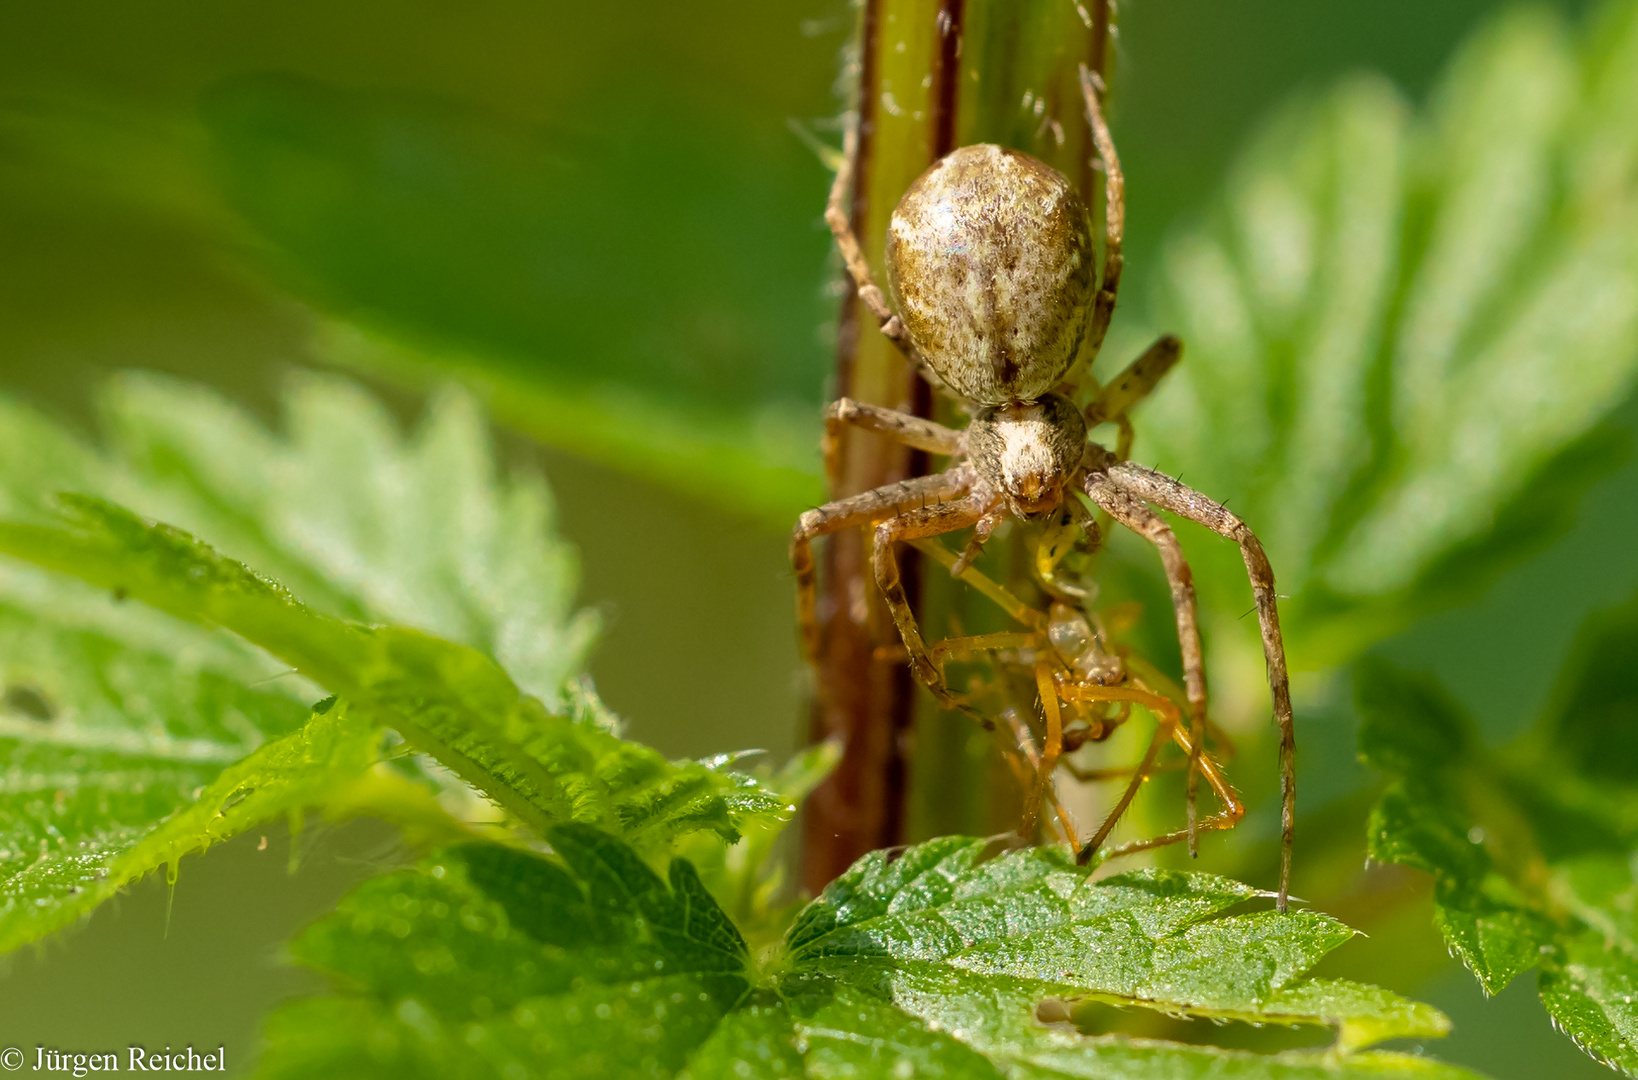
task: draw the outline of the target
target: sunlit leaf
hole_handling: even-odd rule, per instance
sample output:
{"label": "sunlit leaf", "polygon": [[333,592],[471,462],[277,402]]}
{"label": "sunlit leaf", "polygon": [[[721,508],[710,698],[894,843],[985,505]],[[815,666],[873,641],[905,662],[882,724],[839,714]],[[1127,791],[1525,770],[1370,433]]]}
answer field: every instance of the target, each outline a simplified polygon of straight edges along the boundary
{"label": "sunlit leaf", "polygon": [[[446,396],[416,439],[402,440],[378,404],[342,383],[302,380],[291,397],[289,437],[276,436],[209,393],[171,383],[129,379],[107,397],[112,449],[97,450],[29,411],[7,405],[0,435],[12,448],[0,468],[0,552],[56,575],[9,560],[0,565],[0,675],[5,680],[0,732],[8,758],[0,795],[0,948],[59,927],[144,873],[259,822],[310,808],[393,817],[425,841],[463,835],[424,785],[376,768],[388,726],[541,832],[556,821],[590,821],[653,853],[689,831],[708,830],[731,842],[741,820],[786,817],[788,803],[717,761],[675,763],[618,736],[618,725],[574,675],[589,637],[589,623],[572,612],[572,559],[551,533],[549,504],[538,480],[496,481],[481,422],[467,399]],[[287,577],[329,614],[173,525],[159,525],[93,495],[48,495],[60,486],[115,493],[225,539],[226,545]],[[307,705],[327,692],[346,701],[309,718]]]}
{"label": "sunlit leaf", "polygon": [[[1098,882],[1052,851],[1021,851],[990,858],[986,842],[956,837],[865,858],[802,912],[777,956],[755,965],[739,935],[685,861],[673,861],[667,884],[614,839],[580,826],[560,826],[548,834],[560,862],[495,847],[458,848],[419,868],[369,883],[299,940],[297,956],[335,977],[339,995],[287,1005],[271,1022],[264,1075],[665,1076],[753,1076],[1194,1077],[1471,1076],[1430,1059],[1362,1049],[1385,1038],[1442,1036],[1449,1024],[1437,1011],[1371,987],[1305,979],[1301,972],[1352,932],[1322,915],[1228,911],[1260,895],[1248,887],[1211,876],[1139,871]],[[1063,1020],[1043,1024],[1037,1012],[1065,996],[1110,1001],[1171,1014],[1335,1028],[1338,1041],[1328,1049],[1262,1054],[1119,1036],[1088,1036]]]}

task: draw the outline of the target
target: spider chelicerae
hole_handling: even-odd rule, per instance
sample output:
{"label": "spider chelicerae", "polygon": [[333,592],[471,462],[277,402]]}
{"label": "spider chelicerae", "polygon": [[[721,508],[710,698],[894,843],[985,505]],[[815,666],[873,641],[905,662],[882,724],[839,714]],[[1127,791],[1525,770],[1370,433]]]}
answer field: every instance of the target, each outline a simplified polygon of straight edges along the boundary
{"label": "spider chelicerae", "polygon": [[951,571],[960,575],[997,526],[1011,517],[1042,522],[1065,511],[1088,531],[1097,527],[1080,496],[1156,546],[1168,579],[1180,643],[1194,773],[1206,724],[1207,692],[1192,572],[1173,533],[1155,507],[1196,522],[1238,543],[1253,589],[1280,742],[1282,849],[1278,907],[1287,907],[1294,810],[1294,730],[1272,569],[1255,534],[1223,505],[1161,473],[1132,463],[1088,438],[1089,425],[1116,420],[1180,357],[1177,339],[1164,336],[1081,409],[1066,395],[1072,369],[1095,358],[1113,315],[1122,265],[1123,183],[1116,151],[1099,103],[1099,84],[1084,64],[1079,71],[1086,111],[1104,176],[1105,233],[1100,274],[1086,206],[1063,175],[1028,154],[994,145],[962,146],[937,161],[910,186],[891,215],[885,247],[889,301],[877,285],[844,210],[857,148],[857,128],[850,128],[825,215],[859,296],[882,330],[933,383],[966,403],[971,419],[961,431],[906,413],[844,398],[827,408],[827,437],[848,423],[951,460],[946,469],[833,501],[800,515],[791,539],[802,641],[810,659],[820,646],[811,540],[845,528],[874,526],[873,571],[918,679],[948,708],[965,708],[929,652],[902,588],[896,545],[970,528],[974,535]]}

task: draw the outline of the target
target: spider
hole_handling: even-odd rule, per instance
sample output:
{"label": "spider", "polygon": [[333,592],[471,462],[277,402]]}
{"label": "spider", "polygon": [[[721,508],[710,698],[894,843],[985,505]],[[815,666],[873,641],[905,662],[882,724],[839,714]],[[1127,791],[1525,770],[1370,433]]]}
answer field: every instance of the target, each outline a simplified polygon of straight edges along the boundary
{"label": "spider", "polygon": [[[992,683],[1006,697],[1007,670],[1024,673],[1040,703],[1045,737],[1038,753],[1034,737],[1014,706],[1004,709],[1020,750],[1029,760],[1034,776],[1017,769],[1028,792],[1021,835],[1031,835],[1042,801],[1054,801],[1051,773],[1061,765],[1082,782],[1130,777],[1124,792],[1089,842],[1080,845],[1068,815],[1058,806],[1062,827],[1081,864],[1089,863],[1130,805],[1141,785],[1157,771],[1157,759],[1167,739],[1174,740],[1188,758],[1191,786],[1197,774],[1205,776],[1222,808],[1204,821],[1196,821],[1194,791],[1189,792],[1187,828],[1121,845],[1106,853],[1110,858],[1186,840],[1193,852],[1199,830],[1232,828],[1242,817],[1245,809],[1198,732],[1185,732],[1173,697],[1152,688],[1170,683],[1163,674],[1123,650],[1111,648],[1103,621],[1080,604],[1092,591],[1057,579],[1056,566],[1068,549],[1066,519],[1050,523],[1038,547],[1036,573],[1055,597],[1046,613],[1029,606],[975,568],[958,566],[958,558],[935,539],[914,539],[912,545],[951,569],[1028,630],[945,639],[930,648],[930,656],[942,677],[947,662],[989,652],[999,660]],[[1130,769],[1081,770],[1062,758],[1089,742],[1102,742],[1127,720],[1132,704],[1140,705],[1158,720],[1155,733],[1139,765]],[[1066,725],[1059,702],[1071,708],[1075,720]],[[1217,741],[1233,746],[1209,721]]]}
{"label": "spider", "polygon": [[844,398],[827,408],[829,442],[841,424],[852,424],[951,460],[948,469],[833,501],[800,515],[791,545],[803,647],[811,660],[819,649],[811,540],[846,528],[873,526],[872,568],[917,677],[946,707],[963,708],[930,655],[901,585],[897,544],[971,528],[974,535],[953,570],[964,570],[996,527],[1008,518],[1041,521],[1063,508],[1085,512],[1074,492],[1156,546],[1169,583],[1183,664],[1191,746],[1199,748],[1206,715],[1206,685],[1192,573],[1173,532],[1152,506],[1196,522],[1238,543],[1254,593],[1280,742],[1283,842],[1277,907],[1287,907],[1294,811],[1294,727],[1272,569],[1255,534],[1224,506],[1161,473],[1124,460],[1087,437],[1088,423],[1107,419],[1109,407],[1176,362],[1179,344],[1164,336],[1083,411],[1061,392],[1072,367],[1097,355],[1113,314],[1122,265],[1123,183],[1116,151],[1098,100],[1099,85],[1084,64],[1079,71],[1086,112],[1105,178],[1105,239],[1101,275],[1094,276],[1095,255],[1087,209],[1063,174],[1023,152],[988,144],[960,147],[936,162],[912,184],[891,214],[886,241],[887,279],[892,305],[877,286],[844,209],[857,147],[857,128],[850,129],[825,214],[860,300],[881,329],[930,380],[966,403],[972,420],[960,431],[914,415]]}

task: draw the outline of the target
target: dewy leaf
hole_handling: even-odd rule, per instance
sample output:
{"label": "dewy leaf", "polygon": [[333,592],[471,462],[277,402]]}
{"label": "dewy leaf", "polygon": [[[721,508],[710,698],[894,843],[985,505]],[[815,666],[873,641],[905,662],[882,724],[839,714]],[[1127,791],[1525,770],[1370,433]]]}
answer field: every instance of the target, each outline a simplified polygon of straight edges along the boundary
{"label": "dewy leaf", "polygon": [[1540,968],[1539,992],[1556,1025],[1590,1055],[1629,1075],[1638,1075],[1638,781],[1622,743],[1638,720],[1638,671],[1631,662],[1638,633],[1638,601],[1592,619],[1578,642],[1548,714],[1529,736],[1499,751],[1485,748],[1461,710],[1432,682],[1375,662],[1361,666],[1362,758],[1395,776],[1370,816],[1370,857],[1415,867],[1435,875],[1435,921],[1452,953],[1473,971],[1486,993],[1496,993],[1521,972]]}
{"label": "dewy leaf", "polygon": [[[1376,988],[1303,978],[1302,971],[1352,932],[1320,914],[1234,910],[1261,895],[1246,885],[1208,876],[1141,870],[1097,882],[1054,850],[1020,851],[992,858],[986,841],[954,837],[864,858],[804,910],[779,952],[757,967],[736,929],[680,859],[664,882],[623,844],[583,826],[558,826],[549,835],[557,860],[494,846],[459,847],[413,870],[370,882],[298,941],[297,957],[335,977],[339,995],[287,1005],[270,1023],[265,1076],[840,1077],[1191,1078],[1471,1077],[1427,1058],[1364,1049],[1387,1038],[1442,1036],[1449,1024],[1439,1012]],[[1087,1035],[1047,1008],[1065,997],[1117,1003],[1140,1011],[1335,1029],[1338,1039],[1327,1049],[1258,1053],[1109,1034]]]}
{"label": "dewy leaf", "polygon": [[[402,441],[374,402],[336,381],[299,380],[289,406],[291,437],[282,440],[209,393],[166,381],[128,378],[106,398],[114,449],[102,453],[28,410],[0,401],[0,551],[58,574],[0,560],[0,950],[59,927],[139,875],[257,822],[314,806],[333,814],[375,812],[439,843],[464,834],[423,785],[375,767],[387,724],[541,830],[560,820],[591,821],[651,852],[701,828],[732,840],[739,820],[785,814],[787,803],[718,762],[667,762],[651,750],[619,739],[614,722],[574,679],[591,625],[572,613],[572,558],[550,531],[550,503],[538,481],[496,481],[479,418],[466,398],[444,396],[419,436]],[[64,487],[115,493],[225,538],[231,548],[297,583],[313,605],[176,527],[154,524],[97,497],[49,494]],[[329,691],[347,704],[308,719],[310,703]],[[396,620],[414,627],[368,626],[362,621]]]}
{"label": "dewy leaf", "polygon": [[1552,16],[1538,10],[1510,13],[1479,34],[1454,61],[1426,114],[1414,116],[1384,79],[1357,78],[1318,101],[1303,101],[1278,120],[1239,164],[1216,218],[1170,244],[1158,317],[1188,345],[1185,363],[1163,383],[1143,420],[1136,454],[1233,506],[1260,533],[1291,602],[1288,642],[1317,661],[1345,656],[1431,605],[1484,582],[1496,567],[1563,521],[1572,500],[1617,449],[1599,424],[1632,389],[1638,358],[1638,3],[1616,0],[1583,47],[1572,46]]}
{"label": "dewy leaf", "polygon": [[[0,781],[0,953],[65,925],[135,878],[242,828],[307,806],[326,805],[332,792],[360,780],[374,759],[379,733],[329,717],[301,726],[308,713],[275,663],[223,635],[202,632],[135,605],[119,605],[79,585],[9,564],[0,567]],[[218,789],[231,774],[241,793]]]}
{"label": "dewy leaf", "polygon": [[[1444,1034],[1449,1024],[1437,1011],[1374,988],[1303,980],[1302,973],[1354,933],[1331,918],[1310,911],[1222,913],[1261,894],[1240,883],[1205,875],[1142,869],[1089,884],[1086,872],[1049,850],[1030,850],[983,861],[986,843],[953,836],[911,848],[895,860],[880,852],[859,861],[803,913],[787,938],[791,967],[808,979],[823,975],[872,994],[944,1031],[967,1030],[938,1019],[960,993],[1006,992],[1021,1000],[1093,996],[1161,1009],[1172,1014],[1267,1023],[1335,1025],[1349,1049],[1388,1038]],[[984,1051],[986,1035],[973,1031],[973,1045]]]}

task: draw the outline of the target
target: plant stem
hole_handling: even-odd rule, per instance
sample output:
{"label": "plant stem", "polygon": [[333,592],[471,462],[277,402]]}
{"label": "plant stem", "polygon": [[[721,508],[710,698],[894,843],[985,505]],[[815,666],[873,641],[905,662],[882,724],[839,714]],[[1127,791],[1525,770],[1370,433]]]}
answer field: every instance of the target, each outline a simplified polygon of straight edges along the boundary
{"label": "plant stem", "polygon": [[[1076,66],[1085,60],[1102,69],[1109,16],[1108,0],[1090,2],[1084,21],[1079,6],[1061,0],[862,0],[853,66],[860,137],[851,212],[852,225],[881,284],[886,222],[904,189],[932,162],[965,142],[996,141],[1029,151],[1077,178],[1090,197],[1095,181],[1076,81]],[[831,536],[820,553],[820,650],[810,734],[814,741],[841,736],[845,747],[838,767],[805,804],[803,884],[816,892],[864,853],[906,841],[913,733],[966,745],[964,719],[917,715],[921,694],[915,689],[896,630],[874,585],[867,534],[856,529]],[[936,412],[933,392],[868,320],[862,322],[851,291],[842,302],[838,338],[836,394],[928,416]],[[928,460],[875,435],[850,429],[840,435],[833,499],[927,472]],[[965,602],[942,573],[926,579],[916,552],[901,551],[906,592],[920,613],[927,589],[938,591],[943,611]],[[992,785],[987,762],[979,760],[976,775],[950,776],[938,784],[938,797],[956,807],[987,806]]]}

